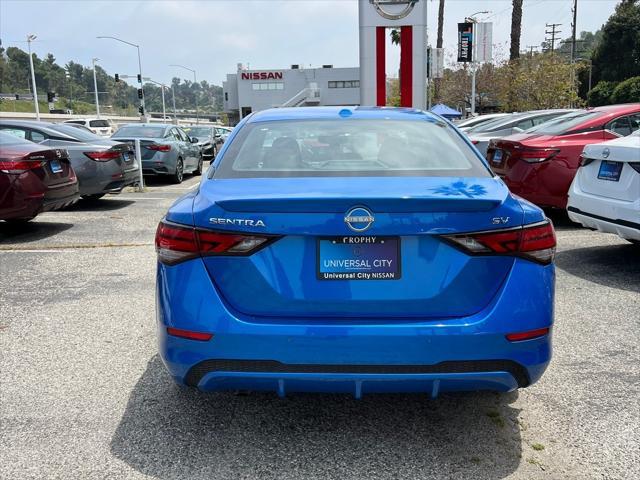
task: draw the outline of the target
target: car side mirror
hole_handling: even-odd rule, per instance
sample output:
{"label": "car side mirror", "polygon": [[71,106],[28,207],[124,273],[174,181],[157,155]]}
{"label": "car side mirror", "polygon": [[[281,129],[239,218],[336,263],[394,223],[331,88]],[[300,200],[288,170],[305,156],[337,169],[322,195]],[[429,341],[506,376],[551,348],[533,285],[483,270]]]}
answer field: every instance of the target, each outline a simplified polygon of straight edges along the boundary
{"label": "car side mirror", "polygon": [[199,139],[195,137],[190,137],[190,143],[195,144],[199,142]]}

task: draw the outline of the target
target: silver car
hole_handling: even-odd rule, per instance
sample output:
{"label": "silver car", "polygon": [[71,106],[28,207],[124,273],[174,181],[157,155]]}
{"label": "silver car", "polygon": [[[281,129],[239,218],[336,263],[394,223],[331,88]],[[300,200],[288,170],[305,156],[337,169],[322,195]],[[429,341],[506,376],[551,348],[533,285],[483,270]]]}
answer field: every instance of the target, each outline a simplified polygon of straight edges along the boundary
{"label": "silver car", "polygon": [[473,143],[483,156],[486,156],[487,148],[491,140],[502,138],[517,133],[519,133],[572,111],[571,109],[557,109],[553,110],[541,110],[510,114],[508,115],[486,123],[465,132]]}
{"label": "silver car", "polygon": [[485,114],[477,116],[472,117],[458,121],[454,122],[457,128],[462,131],[465,132],[473,128],[479,127],[479,126],[506,116],[510,114],[504,113],[495,113],[493,114]]}
{"label": "silver car", "polygon": [[181,128],[168,124],[147,124],[125,124],[113,135],[112,139],[128,143],[133,146],[135,139],[139,139],[141,144],[141,152],[143,173],[149,175],[160,175],[167,176],[175,183],[181,183],[185,173],[191,173],[199,176],[202,172],[203,158],[201,149],[198,145],[199,139],[195,137],[189,137]]}
{"label": "silver car", "polygon": [[78,178],[80,194],[84,199],[93,200],[97,199],[108,193],[118,193],[126,186],[132,185],[138,182],[138,167],[133,151],[127,143],[110,140],[69,125],[34,121],[0,120],[0,130],[13,135],[48,147],[63,148],[68,151],[70,162]]}

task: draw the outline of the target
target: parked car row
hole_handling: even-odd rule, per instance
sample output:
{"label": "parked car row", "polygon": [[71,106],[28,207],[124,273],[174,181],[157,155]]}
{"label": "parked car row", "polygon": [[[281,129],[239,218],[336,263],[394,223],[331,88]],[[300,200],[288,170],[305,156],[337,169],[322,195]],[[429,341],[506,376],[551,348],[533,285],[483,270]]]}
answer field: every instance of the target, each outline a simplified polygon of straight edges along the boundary
{"label": "parked car row", "polygon": [[[617,234],[630,241],[640,241],[640,132],[640,103],[564,111],[528,112],[508,115],[488,120],[477,127],[473,126],[465,132],[486,158],[493,171],[503,179],[512,192],[544,208],[567,209],[571,219],[591,228]],[[526,129],[516,123],[524,120],[531,121]],[[487,144],[484,152],[483,141]]]}

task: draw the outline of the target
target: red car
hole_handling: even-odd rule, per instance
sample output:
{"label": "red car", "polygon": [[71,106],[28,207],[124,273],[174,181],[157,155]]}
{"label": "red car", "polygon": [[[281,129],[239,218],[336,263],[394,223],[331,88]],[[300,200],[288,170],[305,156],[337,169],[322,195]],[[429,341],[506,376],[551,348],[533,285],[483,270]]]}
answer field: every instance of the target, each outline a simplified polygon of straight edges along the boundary
{"label": "red car", "polygon": [[0,220],[19,222],[31,220],[40,212],[62,208],[79,200],[79,190],[77,178],[69,162],[67,152],[59,149],[52,149],[0,132]]}
{"label": "red car", "polygon": [[542,207],[566,208],[569,189],[580,163],[580,156],[585,145],[604,141],[628,135],[640,128],[640,103],[598,107],[586,110],[581,110],[564,115],[525,132],[490,142],[487,152],[487,159],[493,171],[501,177],[512,192]]}

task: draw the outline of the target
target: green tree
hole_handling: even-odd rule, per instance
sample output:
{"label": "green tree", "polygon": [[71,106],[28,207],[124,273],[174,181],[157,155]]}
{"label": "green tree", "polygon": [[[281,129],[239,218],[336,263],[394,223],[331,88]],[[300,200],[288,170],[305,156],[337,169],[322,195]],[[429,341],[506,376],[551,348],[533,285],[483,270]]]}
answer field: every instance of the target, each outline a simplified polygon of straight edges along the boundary
{"label": "green tree", "polygon": [[596,47],[592,55],[593,67],[593,81],[597,83],[601,80],[619,82],[640,75],[640,0],[622,0],[613,14],[602,28],[602,40]]}
{"label": "green tree", "polygon": [[617,84],[616,82],[604,81],[600,81],[593,89],[588,92],[587,100],[589,106],[598,106],[607,105],[612,103],[611,97],[615,88]]}
{"label": "green tree", "polygon": [[640,102],[640,76],[636,76],[628,79],[618,84],[613,91],[611,97],[612,103],[618,104],[621,103],[631,103]]}

